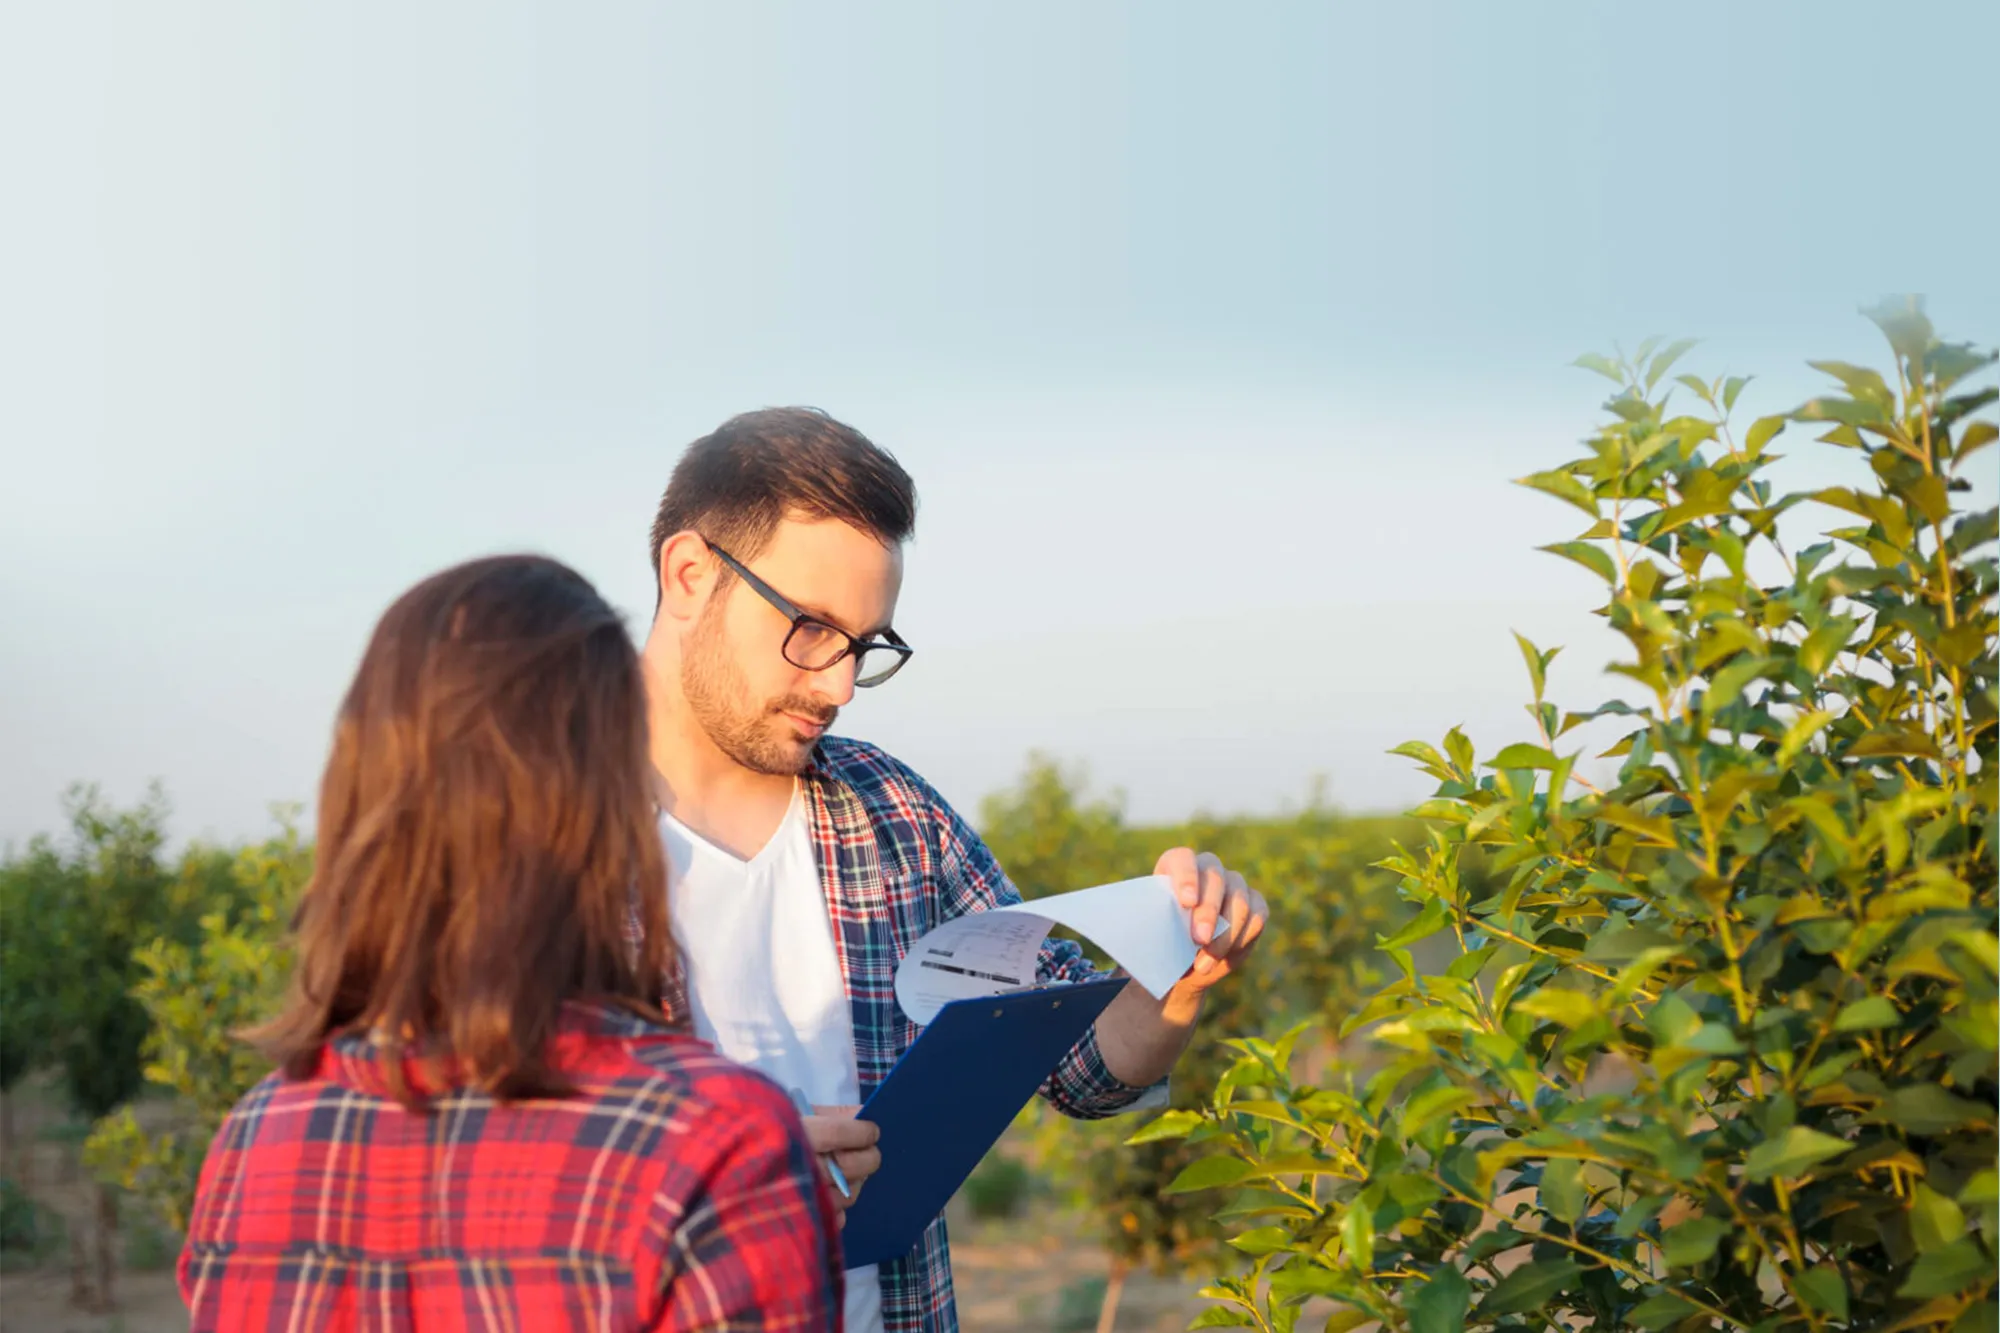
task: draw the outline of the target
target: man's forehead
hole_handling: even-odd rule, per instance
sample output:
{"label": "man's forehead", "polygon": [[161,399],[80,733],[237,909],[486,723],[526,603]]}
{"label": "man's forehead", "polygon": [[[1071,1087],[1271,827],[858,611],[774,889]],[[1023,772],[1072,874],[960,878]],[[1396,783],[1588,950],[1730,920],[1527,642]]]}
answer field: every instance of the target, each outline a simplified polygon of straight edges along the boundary
{"label": "man's forehead", "polygon": [[802,609],[830,620],[854,633],[872,632],[888,626],[902,577],[902,550],[838,520],[788,520],[779,527],[761,557],[750,563]]}
{"label": "man's forehead", "polygon": [[787,519],[778,526],[763,555],[774,568],[781,565],[807,576],[818,575],[850,581],[856,574],[865,576],[900,572],[902,561],[901,546],[885,544],[876,537],[840,520]]}

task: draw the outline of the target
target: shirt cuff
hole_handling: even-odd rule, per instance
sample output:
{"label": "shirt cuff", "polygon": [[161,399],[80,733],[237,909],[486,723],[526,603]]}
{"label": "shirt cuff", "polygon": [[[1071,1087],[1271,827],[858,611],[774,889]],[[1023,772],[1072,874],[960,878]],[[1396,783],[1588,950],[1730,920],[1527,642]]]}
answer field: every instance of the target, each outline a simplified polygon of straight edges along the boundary
{"label": "shirt cuff", "polygon": [[1043,1088],[1044,1095],[1061,1114],[1080,1119],[1102,1119],[1128,1113],[1166,1107],[1170,1098],[1170,1081],[1167,1077],[1146,1088],[1127,1084],[1111,1073],[1103,1058],[1094,1023],[1066,1055]]}

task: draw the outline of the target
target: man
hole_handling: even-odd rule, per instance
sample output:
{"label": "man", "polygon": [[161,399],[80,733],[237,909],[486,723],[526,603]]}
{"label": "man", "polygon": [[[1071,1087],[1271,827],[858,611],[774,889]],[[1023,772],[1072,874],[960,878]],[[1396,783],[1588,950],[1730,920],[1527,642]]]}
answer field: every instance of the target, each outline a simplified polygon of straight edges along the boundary
{"label": "man", "polygon": [[[788,408],[742,414],[690,446],[673,473],[650,534],[659,603],[644,654],[663,832],[672,863],[671,914],[686,964],[687,1006],[698,1034],[811,1100],[808,1134],[857,1192],[879,1163],[874,1127],[851,1116],[918,1034],[894,1002],[893,975],[906,950],[938,921],[1020,899],[977,835],[919,775],[873,746],[827,733],[856,688],[883,684],[912,652],[893,627],[905,543],[914,532],[915,491],[904,469],[856,431],[816,411]],[[1192,913],[1197,962],[1163,999],[1128,985],[1040,1090],[1065,1115],[1100,1118],[1126,1110],[1161,1085],[1190,1038],[1204,991],[1241,962],[1265,925],[1265,902],[1214,857],[1178,847],[1157,860]],[[944,1224],[939,1219],[908,1258],[847,1273],[847,1326],[856,1333],[949,1333],[956,1325]],[[1044,945],[1039,977],[1069,981],[1094,975],[1074,943]]]}

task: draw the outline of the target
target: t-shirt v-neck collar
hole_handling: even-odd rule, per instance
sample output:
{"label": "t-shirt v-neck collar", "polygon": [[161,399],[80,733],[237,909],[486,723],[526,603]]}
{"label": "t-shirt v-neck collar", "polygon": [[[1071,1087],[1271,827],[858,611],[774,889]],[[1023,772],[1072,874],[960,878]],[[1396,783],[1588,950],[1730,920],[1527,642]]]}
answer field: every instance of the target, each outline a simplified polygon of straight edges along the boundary
{"label": "t-shirt v-neck collar", "polygon": [[715,843],[669,812],[662,810],[661,817],[694,848],[720,860],[735,869],[747,872],[758,869],[777,855],[792,821],[803,817],[804,783],[795,777],[792,793],[784,813],[764,844],[752,855],[745,858]]}

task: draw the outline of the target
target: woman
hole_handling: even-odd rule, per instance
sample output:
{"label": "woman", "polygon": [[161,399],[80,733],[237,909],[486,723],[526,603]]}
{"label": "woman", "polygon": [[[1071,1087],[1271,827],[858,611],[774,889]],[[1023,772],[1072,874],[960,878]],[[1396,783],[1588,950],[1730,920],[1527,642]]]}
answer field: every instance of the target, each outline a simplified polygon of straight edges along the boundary
{"label": "woman", "polygon": [[655,1006],[675,974],[637,658],[617,616],[582,577],[546,558],[510,557],[471,561],[419,583],[382,617],[342,706],[319,800],[316,869],[297,912],[297,971],[286,1007],[249,1038],[279,1067],[232,1110],[205,1161],[179,1272],[194,1329],[835,1330],[841,1283],[834,1204],[784,1093],[686,1034]]}

